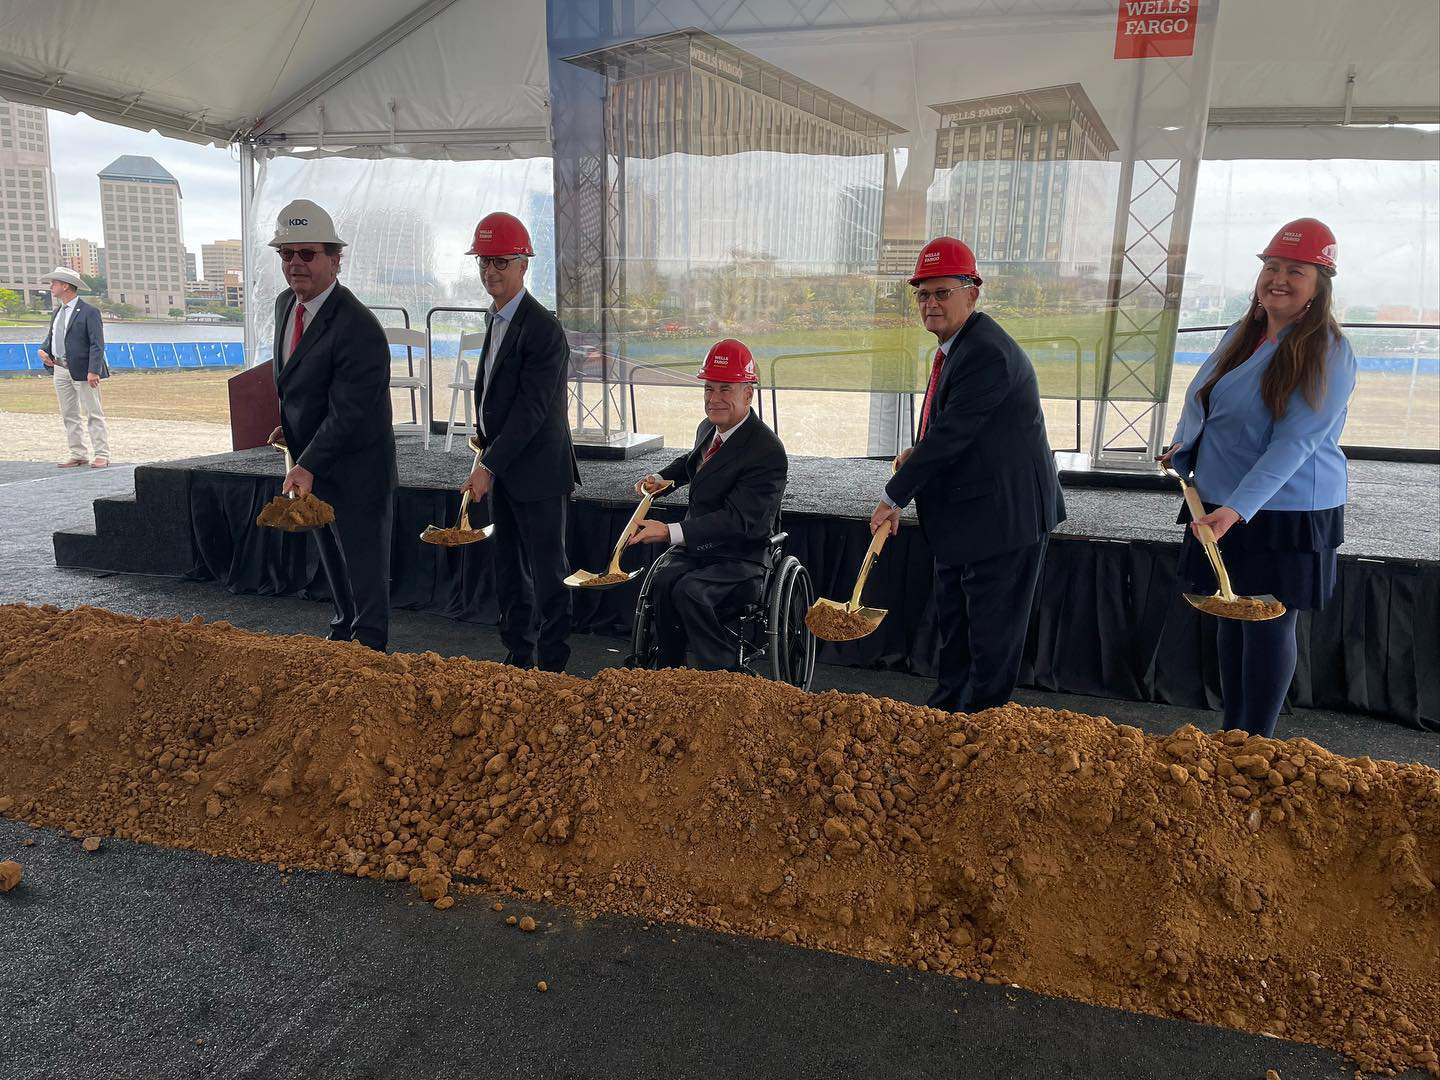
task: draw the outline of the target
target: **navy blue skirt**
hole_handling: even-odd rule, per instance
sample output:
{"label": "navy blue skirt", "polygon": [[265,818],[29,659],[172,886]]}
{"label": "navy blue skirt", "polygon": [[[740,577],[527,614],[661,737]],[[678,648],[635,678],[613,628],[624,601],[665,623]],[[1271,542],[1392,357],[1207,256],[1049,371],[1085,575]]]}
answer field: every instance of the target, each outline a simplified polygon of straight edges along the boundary
{"label": "navy blue skirt", "polygon": [[[1337,577],[1337,549],[1344,540],[1344,507],[1310,511],[1259,511],[1251,521],[1234,524],[1218,544],[1234,592],[1240,595],[1273,595],[1292,610],[1322,610],[1333,594]],[[1178,575],[1189,592],[1213,594],[1219,587],[1202,546],[1187,527],[1182,543]],[[1192,517],[1184,504],[1176,523],[1188,525]],[[1216,504],[1204,503],[1207,513],[1219,509]]]}

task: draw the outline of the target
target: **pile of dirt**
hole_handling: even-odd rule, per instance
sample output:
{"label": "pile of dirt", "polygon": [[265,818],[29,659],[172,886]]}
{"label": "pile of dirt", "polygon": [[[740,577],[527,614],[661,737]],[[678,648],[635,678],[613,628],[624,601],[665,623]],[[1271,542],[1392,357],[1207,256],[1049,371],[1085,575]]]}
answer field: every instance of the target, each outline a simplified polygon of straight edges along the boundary
{"label": "pile of dirt", "polygon": [[611,573],[605,572],[583,582],[581,587],[599,587],[617,584],[631,580],[629,573],[621,572]]}
{"label": "pile of dirt", "polygon": [[264,507],[256,519],[256,525],[291,531],[300,531],[330,524],[335,520],[334,507],[310,493],[293,498],[282,495],[274,498]]}
{"label": "pile of dirt", "polygon": [[434,545],[451,547],[468,545],[486,539],[486,535],[482,530],[453,527],[447,528],[439,528],[431,527],[426,529],[422,536],[425,541]]}
{"label": "pile of dirt", "polygon": [[875,624],[858,612],[817,604],[809,609],[805,617],[806,624],[815,636],[825,641],[838,642],[854,640],[868,635],[876,628]]}
{"label": "pile of dirt", "polygon": [[1284,742],[1185,728],[1163,739],[1092,716],[1013,706],[967,717],[855,694],[813,694],[743,675],[613,670],[585,680],[427,654],[384,656],[354,645],[242,633],[222,623],[138,620],[96,610],[0,607],[0,812],[34,823],[360,876],[409,881],[437,906],[482,884],[533,899],[707,927],[1338,1048],[1370,1071],[1420,1066],[1436,1076],[1440,1024],[1440,772],[1422,766],[1339,758],[1303,738]]}
{"label": "pile of dirt", "polygon": [[1193,606],[1204,613],[1245,621],[1264,621],[1279,617],[1285,613],[1285,606],[1277,601],[1269,601],[1256,597],[1236,597],[1228,601],[1219,595],[1214,595],[1192,602]]}

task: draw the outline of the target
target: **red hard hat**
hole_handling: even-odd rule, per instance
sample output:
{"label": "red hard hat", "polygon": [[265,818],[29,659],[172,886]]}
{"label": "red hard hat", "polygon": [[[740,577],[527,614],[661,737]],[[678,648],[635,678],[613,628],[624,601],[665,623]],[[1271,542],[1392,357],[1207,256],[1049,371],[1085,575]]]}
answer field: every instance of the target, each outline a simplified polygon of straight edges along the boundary
{"label": "red hard hat", "polygon": [[919,254],[914,275],[909,280],[909,285],[914,286],[924,279],[940,277],[969,277],[978,285],[984,283],[977,272],[976,258],[968,246],[955,238],[942,236],[931,241],[922,248]]}
{"label": "red hard hat", "polygon": [[754,383],[758,381],[755,362],[750,350],[740,341],[733,339],[724,339],[713,345],[707,354],[698,378],[702,380],[732,383]]}
{"label": "red hard hat", "polygon": [[476,226],[472,246],[465,254],[484,256],[533,256],[534,252],[528,232],[522,222],[512,215],[502,212],[494,212],[484,217]]}
{"label": "red hard hat", "polygon": [[1315,265],[1331,277],[1337,273],[1337,246],[1334,234],[1323,222],[1313,218],[1301,218],[1282,226],[1265,249],[1258,257],[1262,259],[1276,257]]}

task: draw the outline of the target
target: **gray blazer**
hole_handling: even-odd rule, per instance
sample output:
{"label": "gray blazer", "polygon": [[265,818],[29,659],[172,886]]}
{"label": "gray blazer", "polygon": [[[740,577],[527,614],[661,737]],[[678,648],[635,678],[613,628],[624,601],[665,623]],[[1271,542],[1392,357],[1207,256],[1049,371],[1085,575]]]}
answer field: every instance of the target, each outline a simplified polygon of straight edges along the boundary
{"label": "gray blazer", "polygon": [[[102,378],[108,378],[110,374],[105,358],[101,315],[98,309],[81,299],[77,299],[65,333],[65,362],[72,378],[78,381],[85,380],[91,372]],[[50,328],[41,348],[53,358],[55,353],[52,343],[55,320],[52,316]]]}

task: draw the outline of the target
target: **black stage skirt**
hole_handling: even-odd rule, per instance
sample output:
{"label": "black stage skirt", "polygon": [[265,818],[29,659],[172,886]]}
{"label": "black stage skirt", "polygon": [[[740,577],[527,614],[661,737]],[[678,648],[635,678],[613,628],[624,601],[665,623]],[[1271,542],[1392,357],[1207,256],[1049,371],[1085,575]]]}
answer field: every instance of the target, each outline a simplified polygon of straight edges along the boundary
{"label": "black stage skirt", "polygon": [[[1344,506],[1324,510],[1302,511],[1260,510],[1251,521],[1236,523],[1220,540],[1219,547],[1234,592],[1239,595],[1273,595],[1289,608],[1297,610],[1322,610],[1334,592],[1337,578],[1337,549],[1344,540]],[[1200,542],[1187,527],[1182,543],[1178,575],[1191,593],[1214,594],[1219,586]],[[1182,505],[1177,524],[1188,524],[1192,520],[1187,506]],[[1207,513],[1219,509],[1216,504],[1204,503]]]}

